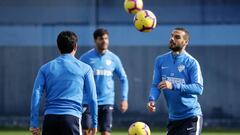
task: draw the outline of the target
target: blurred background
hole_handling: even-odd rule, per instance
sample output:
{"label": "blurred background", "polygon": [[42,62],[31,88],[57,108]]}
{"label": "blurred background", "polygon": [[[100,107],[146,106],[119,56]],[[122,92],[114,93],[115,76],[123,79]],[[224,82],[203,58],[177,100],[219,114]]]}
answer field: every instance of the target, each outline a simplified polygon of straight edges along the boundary
{"label": "blurred background", "polygon": [[119,83],[116,83],[116,103],[114,115],[114,127],[118,127],[127,128],[132,122],[139,121],[144,121],[152,127],[165,127],[167,122],[167,110],[164,98],[162,94],[159,100],[156,113],[148,113],[146,106],[147,101],[152,78],[153,64],[155,57],[168,51],[168,44],[171,31],[176,27],[186,27],[190,33],[190,43],[187,50],[191,54],[198,60],[201,66],[204,80],[204,92],[199,101],[202,107],[204,118],[204,127],[215,128],[240,128],[240,59],[240,0],[143,0],[145,9],[153,11],[158,20],[157,28],[150,33],[142,33],[137,31],[132,24],[133,16],[125,12],[123,6],[124,0],[1,0],[0,3],[0,127],[28,127],[30,110],[30,101],[34,79],[40,66],[48,61],[53,59],[59,55],[56,45],[56,38],[59,32],[65,30],[70,30],[76,32],[79,37],[79,51],[76,57],[78,58],[81,54],[94,47],[92,35],[93,31],[100,26],[108,29],[110,34],[110,49],[120,57],[127,73],[129,81],[129,109],[127,113],[121,114],[117,107],[119,100]]}

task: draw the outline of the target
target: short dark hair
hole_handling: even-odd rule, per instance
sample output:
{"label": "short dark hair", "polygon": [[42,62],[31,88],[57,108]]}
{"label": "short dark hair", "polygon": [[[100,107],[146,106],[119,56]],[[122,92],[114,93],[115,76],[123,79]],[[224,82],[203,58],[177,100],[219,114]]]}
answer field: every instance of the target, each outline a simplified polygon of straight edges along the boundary
{"label": "short dark hair", "polygon": [[173,30],[179,30],[185,32],[185,34],[184,38],[188,40],[190,39],[190,35],[187,29],[186,29],[182,27],[177,27]]}
{"label": "short dark hair", "polygon": [[77,36],[74,32],[70,31],[64,31],[60,32],[57,38],[57,45],[59,50],[61,54],[70,53],[71,53],[76,46],[76,44],[78,40]]}
{"label": "short dark hair", "polygon": [[94,40],[98,39],[96,38],[99,37],[100,37],[106,34],[109,35],[108,31],[106,29],[102,28],[99,28],[95,30],[93,34]]}

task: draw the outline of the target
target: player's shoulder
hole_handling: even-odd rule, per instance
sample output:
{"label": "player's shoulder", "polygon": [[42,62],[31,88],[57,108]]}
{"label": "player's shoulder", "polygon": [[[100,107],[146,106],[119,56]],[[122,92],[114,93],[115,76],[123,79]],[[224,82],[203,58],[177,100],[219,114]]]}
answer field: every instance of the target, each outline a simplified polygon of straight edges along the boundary
{"label": "player's shoulder", "polygon": [[113,51],[107,50],[107,53],[108,57],[114,60],[120,60],[119,56],[112,52]]}
{"label": "player's shoulder", "polygon": [[187,52],[185,52],[185,58],[191,62],[198,62],[197,59]]}
{"label": "player's shoulder", "polygon": [[115,53],[110,50],[107,50],[107,54],[110,56],[114,57],[118,57]]}
{"label": "player's shoulder", "polygon": [[87,71],[92,68],[87,64],[81,61],[78,61],[78,63],[81,69],[86,69]]}
{"label": "player's shoulder", "polygon": [[50,67],[53,63],[56,63],[57,59],[56,57],[55,59],[53,59],[43,64],[40,68],[40,70],[45,70]]}
{"label": "player's shoulder", "polygon": [[201,66],[200,65],[197,59],[187,52],[185,52],[185,59],[188,61],[186,62],[190,64],[188,65],[195,66],[193,65],[197,66]]}
{"label": "player's shoulder", "polygon": [[91,49],[81,55],[80,60],[83,59],[89,58],[90,56],[94,55],[94,50],[95,52],[94,48],[92,49]]}
{"label": "player's shoulder", "polygon": [[161,61],[169,58],[170,55],[171,57],[171,51],[168,52],[160,55],[159,55],[154,59],[157,61]]}
{"label": "player's shoulder", "polygon": [[75,63],[77,66],[77,67],[79,70],[80,71],[84,73],[90,72],[88,71],[92,69],[88,64],[87,64],[81,61],[76,59],[75,62]]}

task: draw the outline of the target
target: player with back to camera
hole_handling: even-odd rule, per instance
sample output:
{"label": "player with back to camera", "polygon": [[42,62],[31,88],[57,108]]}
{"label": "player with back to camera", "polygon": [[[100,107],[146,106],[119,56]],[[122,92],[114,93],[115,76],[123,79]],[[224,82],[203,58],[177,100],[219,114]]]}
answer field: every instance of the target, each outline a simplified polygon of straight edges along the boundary
{"label": "player with back to camera", "polygon": [[33,135],[40,135],[39,122],[38,118],[39,116],[39,112],[41,96],[44,94],[46,98],[45,101],[44,119],[43,126],[42,135],[80,135],[82,134],[80,121],[82,112],[83,111],[82,106],[83,92],[88,96],[88,100],[90,111],[91,109],[92,123],[91,128],[90,128],[92,135],[95,135],[97,131],[97,101],[96,90],[93,73],[91,67],[75,58],[74,56],[77,50],[77,35],[70,31],[63,31],[58,35],[57,40],[57,45],[61,55],[53,60],[45,64],[40,68],[36,77],[32,94],[31,107],[30,130]]}

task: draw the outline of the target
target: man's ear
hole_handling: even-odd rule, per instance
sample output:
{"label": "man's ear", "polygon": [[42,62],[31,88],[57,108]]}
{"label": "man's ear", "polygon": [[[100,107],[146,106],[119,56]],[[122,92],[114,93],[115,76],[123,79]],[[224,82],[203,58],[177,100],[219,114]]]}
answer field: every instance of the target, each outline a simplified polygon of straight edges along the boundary
{"label": "man's ear", "polygon": [[74,50],[77,50],[77,44],[75,42],[74,46]]}

